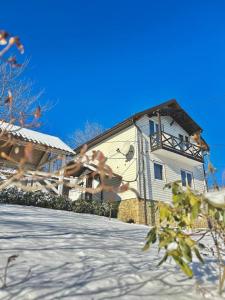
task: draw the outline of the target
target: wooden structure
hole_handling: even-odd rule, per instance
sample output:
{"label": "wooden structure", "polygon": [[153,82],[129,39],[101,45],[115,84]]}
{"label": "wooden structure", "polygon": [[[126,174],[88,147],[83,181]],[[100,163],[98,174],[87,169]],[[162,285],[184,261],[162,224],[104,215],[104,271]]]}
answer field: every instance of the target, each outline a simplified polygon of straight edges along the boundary
{"label": "wooden structure", "polygon": [[33,185],[38,189],[54,192],[56,194],[62,195],[63,191],[63,187],[62,180],[70,180],[65,178],[62,170],[59,175],[53,175],[56,171],[61,169],[74,154],[73,150],[60,139],[57,137],[41,133],[33,130],[2,122],[0,125],[0,176],[1,180],[6,180],[11,176],[16,173],[25,154],[25,149],[29,142],[32,150],[29,159],[24,166],[24,182],[28,185]]}
{"label": "wooden structure", "polygon": [[201,147],[188,141],[184,141],[180,139],[180,138],[162,131],[160,133],[159,131],[150,135],[150,143],[152,151],[155,151],[160,149],[164,149],[172,152],[177,153],[192,159],[203,163],[203,152]]}

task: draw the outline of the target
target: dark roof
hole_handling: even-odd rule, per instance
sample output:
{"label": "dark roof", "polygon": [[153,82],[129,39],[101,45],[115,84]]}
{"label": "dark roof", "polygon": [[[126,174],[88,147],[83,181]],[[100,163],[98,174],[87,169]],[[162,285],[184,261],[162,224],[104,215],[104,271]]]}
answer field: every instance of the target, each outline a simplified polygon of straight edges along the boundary
{"label": "dark roof", "polygon": [[[108,130],[86,142],[89,148],[103,141],[107,138],[111,136],[132,125],[136,121],[145,115],[152,116],[156,115],[159,110],[160,114],[165,116],[166,115],[170,116],[190,135],[200,131],[202,132],[202,128],[189,116],[187,112],[185,112],[176,100],[173,99],[163,103],[135,114],[130,117],[122,122],[119,123]],[[83,145],[81,145],[74,149],[75,152],[79,152]]]}

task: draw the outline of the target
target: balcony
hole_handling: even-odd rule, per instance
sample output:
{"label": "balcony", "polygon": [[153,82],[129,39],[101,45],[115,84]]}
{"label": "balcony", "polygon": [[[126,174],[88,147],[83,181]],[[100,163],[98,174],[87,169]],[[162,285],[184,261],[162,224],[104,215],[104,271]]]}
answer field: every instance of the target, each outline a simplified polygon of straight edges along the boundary
{"label": "balcony", "polygon": [[166,154],[164,150],[166,150],[174,154],[172,155],[174,159],[179,159],[179,157],[175,154],[179,154],[185,157],[191,159],[196,162],[200,162],[203,163],[203,153],[201,147],[198,146],[189,142],[184,141],[179,138],[167,133],[163,131],[158,131],[151,135],[150,134],[150,139],[151,151],[157,151],[157,153]]}

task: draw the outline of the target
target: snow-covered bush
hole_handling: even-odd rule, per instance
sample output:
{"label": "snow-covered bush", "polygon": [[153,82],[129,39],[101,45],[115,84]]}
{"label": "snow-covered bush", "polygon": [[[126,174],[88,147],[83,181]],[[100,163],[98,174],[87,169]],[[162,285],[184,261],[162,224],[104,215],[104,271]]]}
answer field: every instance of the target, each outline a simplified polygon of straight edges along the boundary
{"label": "snow-covered bush", "polygon": [[41,207],[48,208],[63,210],[70,210],[72,209],[71,202],[68,198],[50,194],[45,192],[40,191],[32,192],[26,192],[22,190],[15,187],[10,187],[10,188],[2,190],[0,194],[0,203],[16,204],[20,205],[35,206]]}
{"label": "snow-covered bush", "polygon": [[66,197],[60,196],[55,195],[40,191],[32,192],[26,192],[22,190],[15,187],[10,187],[10,188],[2,190],[0,194],[0,203],[13,204],[30,206],[34,206],[53,209],[71,211],[79,213],[84,213],[110,217],[110,209],[111,211],[111,217],[117,218],[117,215],[119,202],[110,203],[106,202],[101,203],[97,201],[85,200],[72,201]]}
{"label": "snow-covered bush", "polygon": [[[81,213],[95,214],[96,215],[105,216],[109,217],[110,216],[114,218],[116,218],[117,217],[119,202],[114,202],[113,204],[106,202],[102,202],[91,200],[77,200],[72,203],[72,209],[74,212]],[[111,214],[110,212],[111,210]]]}

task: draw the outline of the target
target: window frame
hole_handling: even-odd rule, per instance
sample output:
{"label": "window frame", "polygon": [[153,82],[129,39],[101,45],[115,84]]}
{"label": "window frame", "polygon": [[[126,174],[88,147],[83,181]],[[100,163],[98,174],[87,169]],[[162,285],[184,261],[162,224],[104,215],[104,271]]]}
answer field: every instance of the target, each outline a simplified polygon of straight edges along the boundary
{"label": "window frame", "polygon": [[[164,165],[161,163],[155,161],[153,162],[154,176],[154,180],[164,181],[165,177],[164,172]],[[161,178],[156,178],[156,171],[155,166],[157,165],[161,167]]]}
{"label": "window frame", "polygon": [[[149,136],[153,135],[159,132],[159,126],[158,122],[155,121],[151,119],[149,119]],[[164,131],[164,124],[161,124],[161,130]],[[151,130],[152,126],[151,128],[151,123],[153,126],[154,131],[152,134]]]}
{"label": "window frame", "polygon": [[[181,169],[180,171],[181,181],[182,187],[188,188],[186,187],[194,188],[194,179],[193,172],[190,171],[185,169]],[[188,179],[187,174],[190,175],[191,175],[191,187],[188,183]],[[186,173],[185,174],[185,185],[183,185],[182,172]]]}
{"label": "window frame", "polygon": [[[149,122],[149,134],[150,136],[155,134],[155,122],[154,121],[150,119]],[[153,133],[152,131],[153,128]]]}

